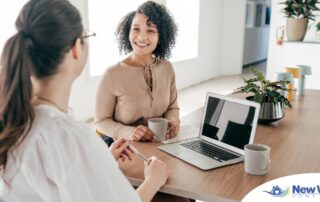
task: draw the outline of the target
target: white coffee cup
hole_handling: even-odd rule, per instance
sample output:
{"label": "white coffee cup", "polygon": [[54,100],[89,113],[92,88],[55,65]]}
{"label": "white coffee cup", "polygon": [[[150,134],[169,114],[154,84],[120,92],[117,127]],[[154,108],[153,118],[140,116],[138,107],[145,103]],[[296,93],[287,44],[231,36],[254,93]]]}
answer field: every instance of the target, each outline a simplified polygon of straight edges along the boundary
{"label": "white coffee cup", "polygon": [[244,146],[245,154],[244,162],[245,166],[245,171],[250,174],[255,175],[263,175],[267,173],[269,167],[271,162],[270,157],[270,147],[266,145],[260,144],[248,144]]}
{"label": "white coffee cup", "polygon": [[148,125],[149,129],[153,131],[157,138],[156,141],[161,141],[166,140],[166,136],[168,127],[168,121],[167,119],[159,118],[152,118],[148,120]]}

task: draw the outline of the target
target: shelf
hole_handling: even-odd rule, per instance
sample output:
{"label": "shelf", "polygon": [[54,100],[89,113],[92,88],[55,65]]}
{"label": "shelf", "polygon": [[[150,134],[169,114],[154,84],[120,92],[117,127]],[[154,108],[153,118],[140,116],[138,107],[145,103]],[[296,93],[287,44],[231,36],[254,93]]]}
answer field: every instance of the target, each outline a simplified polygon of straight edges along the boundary
{"label": "shelf", "polygon": [[284,43],[295,43],[310,44],[320,44],[320,41],[284,41]]}

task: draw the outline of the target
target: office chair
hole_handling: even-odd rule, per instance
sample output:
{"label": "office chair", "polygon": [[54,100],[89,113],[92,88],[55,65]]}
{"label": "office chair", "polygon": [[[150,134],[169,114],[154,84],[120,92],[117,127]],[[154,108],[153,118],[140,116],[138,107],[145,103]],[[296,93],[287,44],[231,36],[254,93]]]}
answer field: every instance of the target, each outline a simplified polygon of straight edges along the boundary
{"label": "office chair", "polygon": [[114,141],[113,138],[112,138],[105,134],[99,131],[97,130],[99,129],[96,129],[96,133],[101,137],[108,146],[109,148]]}

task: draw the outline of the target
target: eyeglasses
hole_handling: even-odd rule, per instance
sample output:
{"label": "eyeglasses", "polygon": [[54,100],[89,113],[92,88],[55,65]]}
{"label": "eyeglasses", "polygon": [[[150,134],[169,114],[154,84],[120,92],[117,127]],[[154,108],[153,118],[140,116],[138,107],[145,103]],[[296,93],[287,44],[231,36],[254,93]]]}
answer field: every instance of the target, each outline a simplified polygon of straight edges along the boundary
{"label": "eyeglasses", "polygon": [[84,39],[92,37],[95,37],[96,35],[96,33],[92,31],[87,29],[88,30],[84,30],[82,36],[80,38],[82,45],[84,43]]}
{"label": "eyeglasses", "polygon": [[96,35],[96,33],[90,30],[84,30],[83,35],[81,37],[82,39],[91,37],[95,37]]}

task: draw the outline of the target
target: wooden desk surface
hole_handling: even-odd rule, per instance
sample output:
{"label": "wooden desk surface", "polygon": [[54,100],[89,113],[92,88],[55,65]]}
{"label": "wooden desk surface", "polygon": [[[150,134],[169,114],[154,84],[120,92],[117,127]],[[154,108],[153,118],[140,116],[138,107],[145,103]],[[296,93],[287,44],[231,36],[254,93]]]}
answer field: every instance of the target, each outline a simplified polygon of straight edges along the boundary
{"label": "wooden desk surface", "polygon": [[[177,195],[208,201],[228,201],[235,200],[239,201],[249,192],[256,187],[268,181],[285,176],[302,173],[320,172],[320,162],[319,158],[320,154],[320,91],[312,90],[307,90],[305,96],[293,101],[293,109],[286,109],[286,113],[284,119],[270,125],[258,125],[256,132],[255,143],[268,144],[271,148],[271,166],[267,174],[263,176],[255,176],[244,173],[244,163],[242,163],[228,166],[208,171],[203,171],[191,165],[169,155],[161,151],[156,147],[162,143],[133,143],[139,150],[147,156],[155,155],[168,164],[171,172],[167,182],[160,191]],[[121,168],[132,184],[139,185],[143,178],[143,162],[136,157],[129,163],[121,164]]]}

